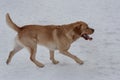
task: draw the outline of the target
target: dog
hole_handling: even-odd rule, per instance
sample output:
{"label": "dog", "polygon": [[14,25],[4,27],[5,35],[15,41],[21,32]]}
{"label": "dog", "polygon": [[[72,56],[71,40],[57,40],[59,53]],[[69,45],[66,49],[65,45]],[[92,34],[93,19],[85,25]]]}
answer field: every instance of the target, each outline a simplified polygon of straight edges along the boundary
{"label": "dog", "polygon": [[28,49],[30,53],[30,59],[36,66],[40,67],[44,67],[44,64],[43,64],[37,60],[36,59],[37,44],[44,46],[48,48],[50,53],[50,59],[54,65],[59,63],[59,61],[55,60],[54,56],[54,52],[55,50],[59,50],[60,53],[73,59],[76,63],[81,64],[83,64],[83,61],[76,56],[72,54],[69,52],[68,51],[72,43],[81,37],[85,39],[86,40],[92,40],[92,39],[89,35],[93,34],[94,33],[94,29],[90,28],[86,23],[82,21],[78,21],[73,23],[62,25],[27,25],[20,27],[13,22],[8,13],[6,15],[6,21],[9,26],[18,33],[15,39],[15,46],[13,50],[10,53],[6,62],[6,64],[8,64],[10,63],[12,58],[15,54],[16,53],[23,49],[24,47]]}

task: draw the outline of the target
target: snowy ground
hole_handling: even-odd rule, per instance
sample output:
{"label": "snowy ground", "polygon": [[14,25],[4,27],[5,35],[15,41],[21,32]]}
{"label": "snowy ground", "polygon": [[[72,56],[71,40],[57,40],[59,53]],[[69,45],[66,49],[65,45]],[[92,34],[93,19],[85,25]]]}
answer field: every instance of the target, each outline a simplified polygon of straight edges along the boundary
{"label": "snowy ground", "polygon": [[[120,0],[0,0],[0,80],[120,80],[120,26]],[[17,54],[14,57],[10,65],[6,65],[5,62],[9,54],[9,51],[13,48],[14,42],[14,38],[16,34],[16,32],[15,32],[6,25],[5,19],[5,15],[8,11],[15,23],[21,26],[25,24],[65,24],[73,22],[80,20],[87,22],[90,26],[96,30],[94,34],[92,35],[94,39],[92,40],[94,41],[85,41],[84,39],[80,39],[73,43],[70,49],[70,52],[76,55],[80,58],[85,61],[85,65],[80,65],[76,64],[73,60],[56,52],[56,59],[60,61],[60,63],[56,65],[54,65],[50,62],[49,57],[48,51],[46,48],[42,47],[38,47],[37,58],[40,61],[45,64],[45,68],[39,68],[34,65],[29,59],[29,54],[27,50],[25,49],[21,51]]]}

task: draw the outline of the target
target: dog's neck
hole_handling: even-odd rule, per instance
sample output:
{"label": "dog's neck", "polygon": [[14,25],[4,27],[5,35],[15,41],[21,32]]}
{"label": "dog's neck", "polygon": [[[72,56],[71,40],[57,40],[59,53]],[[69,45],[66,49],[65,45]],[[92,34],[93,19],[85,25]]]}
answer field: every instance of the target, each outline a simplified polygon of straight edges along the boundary
{"label": "dog's neck", "polygon": [[73,25],[69,24],[70,25],[63,25],[58,28],[61,28],[63,32],[65,32],[66,35],[69,39],[70,43],[72,43],[81,37],[79,35],[75,35],[77,34],[72,30],[74,29]]}

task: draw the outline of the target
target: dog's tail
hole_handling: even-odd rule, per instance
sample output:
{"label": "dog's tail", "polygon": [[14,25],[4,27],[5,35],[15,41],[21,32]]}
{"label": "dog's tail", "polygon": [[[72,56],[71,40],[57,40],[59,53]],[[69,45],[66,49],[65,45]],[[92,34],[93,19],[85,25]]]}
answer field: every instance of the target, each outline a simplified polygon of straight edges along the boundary
{"label": "dog's tail", "polygon": [[15,24],[11,19],[8,13],[6,15],[6,21],[9,26],[13,29],[18,32],[20,31],[20,27]]}

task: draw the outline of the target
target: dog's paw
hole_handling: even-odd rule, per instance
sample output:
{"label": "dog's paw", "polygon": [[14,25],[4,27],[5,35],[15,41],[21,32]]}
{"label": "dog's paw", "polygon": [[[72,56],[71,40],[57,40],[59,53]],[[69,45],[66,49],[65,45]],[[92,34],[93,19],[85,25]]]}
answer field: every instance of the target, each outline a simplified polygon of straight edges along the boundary
{"label": "dog's paw", "polygon": [[45,65],[37,65],[39,68],[43,68]]}
{"label": "dog's paw", "polygon": [[8,60],[7,59],[6,64],[9,65],[10,61]]}
{"label": "dog's paw", "polygon": [[45,65],[41,63],[37,63],[36,66],[40,68],[43,68],[44,66]]}
{"label": "dog's paw", "polygon": [[53,61],[53,64],[58,64],[60,62],[58,61]]}
{"label": "dog's paw", "polygon": [[81,65],[84,64],[84,61],[83,61],[79,59],[77,59],[76,62]]}
{"label": "dog's paw", "polygon": [[81,65],[85,63],[82,61],[77,62]]}

